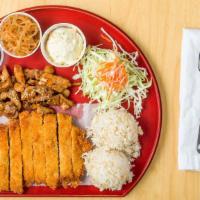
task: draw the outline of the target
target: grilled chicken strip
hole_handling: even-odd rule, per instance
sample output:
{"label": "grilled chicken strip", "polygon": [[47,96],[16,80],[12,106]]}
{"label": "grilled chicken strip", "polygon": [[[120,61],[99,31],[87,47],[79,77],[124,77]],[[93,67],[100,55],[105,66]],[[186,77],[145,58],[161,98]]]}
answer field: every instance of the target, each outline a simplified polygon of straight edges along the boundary
{"label": "grilled chicken strip", "polygon": [[22,67],[22,66],[16,64],[14,67],[14,75],[16,79],[17,82],[23,85],[25,85],[25,78],[24,73]]}

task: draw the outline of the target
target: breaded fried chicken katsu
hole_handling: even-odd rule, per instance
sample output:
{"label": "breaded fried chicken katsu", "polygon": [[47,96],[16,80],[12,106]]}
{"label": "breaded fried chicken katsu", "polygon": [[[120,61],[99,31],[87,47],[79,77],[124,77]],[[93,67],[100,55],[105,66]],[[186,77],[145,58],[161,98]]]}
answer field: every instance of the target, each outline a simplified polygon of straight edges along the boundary
{"label": "breaded fried chicken katsu", "polygon": [[19,120],[13,119],[12,119],[9,124],[9,142],[10,168],[10,190],[17,193],[22,193],[23,191],[23,185],[22,162],[22,148],[21,144],[20,127]]}
{"label": "breaded fried chicken katsu", "polygon": [[20,194],[24,192],[24,187],[30,187],[34,185],[45,185],[53,189],[60,187],[77,187],[84,172],[84,163],[82,157],[83,153],[92,149],[92,145],[85,135],[84,131],[80,129],[73,124],[72,116],[55,112],[59,111],[55,107],[60,107],[61,112],[73,106],[74,103],[68,99],[70,92],[71,82],[66,78],[56,75],[54,67],[50,66],[46,66],[43,70],[23,68],[21,65],[14,65],[13,75],[10,74],[6,66],[4,66],[0,75],[0,114],[8,117],[9,121],[7,125],[0,124],[0,191],[11,191]]}
{"label": "breaded fried chicken katsu", "polygon": [[9,154],[8,137],[8,127],[4,125],[0,125],[0,191],[9,191]]}
{"label": "breaded fried chicken katsu", "polygon": [[25,186],[31,186],[34,182],[34,176],[33,157],[33,132],[31,126],[31,114],[27,111],[25,111],[19,114],[20,129],[21,133],[22,151],[23,169],[23,174]]}
{"label": "breaded fried chicken katsu", "polygon": [[68,115],[60,113],[54,114],[41,114],[34,111],[30,112],[28,111],[24,111],[19,114],[19,120],[15,119],[11,119],[8,125],[0,125],[0,191],[11,191],[17,193],[23,193],[23,186],[29,187],[35,184],[37,185],[42,183],[53,189],[63,185],[64,188],[71,187],[78,187],[80,180],[84,173],[84,164],[82,156],[84,152],[91,150],[92,146],[86,137],[84,131],[74,125],[72,121],[72,117]]}
{"label": "breaded fried chicken katsu", "polygon": [[59,180],[59,162],[58,147],[57,128],[57,122],[56,115],[54,114],[45,114],[43,118],[43,125],[42,129],[44,136],[44,147],[45,152],[46,176],[46,185],[53,189],[54,189],[58,186]]}

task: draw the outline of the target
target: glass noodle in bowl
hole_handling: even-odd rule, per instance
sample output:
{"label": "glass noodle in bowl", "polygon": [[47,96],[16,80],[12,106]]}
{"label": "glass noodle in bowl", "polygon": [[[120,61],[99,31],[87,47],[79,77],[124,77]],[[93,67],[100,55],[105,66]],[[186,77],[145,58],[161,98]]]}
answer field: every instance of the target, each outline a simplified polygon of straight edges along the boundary
{"label": "glass noodle in bowl", "polygon": [[[0,45],[4,52],[10,56],[17,58],[24,58],[30,56],[36,52],[40,45],[40,41],[42,37],[42,32],[39,24],[37,20],[32,16],[31,15],[24,12],[15,12],[10,14],[3,18],[0,24]],[[34,30],[35,27],[30,27],[32,26],[30,25],[35,26],[36,24],[37,30],[39,32],[30,32],[31,28]],[[6,39],[8,40],[6,45],[10,45],[9,48],[13,46],[13,50],[11,51],[5,46]],[[20,16],[24,16],[24,20],[26,19],[25,23],[23,23],[22,18],[20,22]],[[10,19],[11,23],[10,24],[10,30],[9,28],[9,24],[5,24],[9,22]],[[12,32],[9,36],[7,32],[11,31]],[[27,24],[28,20],[28,18],[30,19],[29,24]],[[15,49],[18,44],[18,50],[15,50]],[[22,53],[23,51],[25,52],[25,49],[28,53]],[[13,16],[17,16],[15,20]],[[38,37],[38,42],[36,37],[36,36]],[[31,39],[32,41],[34,43],[31,43]],[[20,53],[19,52],[20,50],[22,52]],[[26,45],[27,45],[27,49],[26,49]],[[22,49],[22,45],[23,47],[24,49]],[[19,55],[21,54],[25,54],[23,55]],[[19,18],[17,18],[18,15]],[[26,43],[27,40],[27,44]]]}

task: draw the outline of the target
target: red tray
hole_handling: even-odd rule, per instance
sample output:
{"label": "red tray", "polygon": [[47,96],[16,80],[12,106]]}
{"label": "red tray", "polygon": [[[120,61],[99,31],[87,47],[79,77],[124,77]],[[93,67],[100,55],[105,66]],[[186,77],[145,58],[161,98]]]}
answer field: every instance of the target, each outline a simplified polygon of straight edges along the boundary
{"label": "red tray", "polygon": [[[29,8],[21,10],[34,16],[39,22],[43,32],[50,26],[56,23],[67,22],[77,25],[84,33],[87,40],[87,44],[96,45],[101,43],[104,47],[109,48],[111,47],[109,43],[104,40],[100,36],[101,33],[100,28],[102,27],[116,40],[122,45],[122,47],[128,51],[139,51],[139,56],[138,61],[139,65],[146,68],[153,83],[149,91],[148,98],[144,100],[143,104],[144,108],[139,122],[144,131],[144,135],[140,138],[141,146],[142,146],[141,155],[135,162],[135,167],[132,169],[135,175],[132,182],[123,186],[123,188],[119,191],[108,191],[108,190],[101,192],[93,186],[79,186],[75,189],[71,188],[63,189],[65,188],[59,188],[55,190],[50,189],[47,187],[35,187],[25,188],[24,193],[20,195],[9,192],[4,192],[0,193],[0,196],[124,196],[130,192],[136,185],[142,177],[147,169],[154,155],[159,140],[161,125],[161,112],[162,114],[161,106],[160,95],[156,79],[149,63],[139,48],[126,34],[114,25],[106,20],[92,13],[75,8],[63,6],[41,6],[37,7]],[[28,58],[18,59],[12,58],[6,55],[5,54],[4,63],[12,70],[14,64],[20,64],[24,67],[42,69],[47,63],[43,57],[39,48],[39,50],[34,54]],[[56,73],[70,79],[75,72],[72,67],[65,69],[57,68]],[[89,100],[80,94],[76,95],[72,92],[71,98],[76,102],[86,102]],[[76,91],[75,87],[71,90]]]}

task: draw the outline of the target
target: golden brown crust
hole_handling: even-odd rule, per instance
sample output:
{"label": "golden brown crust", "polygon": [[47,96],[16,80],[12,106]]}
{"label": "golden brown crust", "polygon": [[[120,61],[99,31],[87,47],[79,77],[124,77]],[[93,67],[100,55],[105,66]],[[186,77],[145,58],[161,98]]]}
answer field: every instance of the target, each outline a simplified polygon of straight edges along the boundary
{"label": "golden brown crust", "polygon": [[27,111],[25,111],[19,114],[19,118],[21,130],[22,149],[23,170],[23,174],[25,183],[26,186],[30,186],[32,185],[34,181],[33,160],[33,152],[32,145],[33,143],[32,132],[30,128],[31,118],[30,113]]}
{"label": "golden brown crust", "polygon": [[33,140],[33,157],[34,179],[36,184],[46,183],[46,174],[45,163],[45,159],[44,140],[44,133],[42,129],[42,120],[43,122],[42,114],[40,114],[36,112],[31,112],[31,127],[30,125],[31,130],[30,133],[32,134]]}
{"label": "golden brown crust", "polygon": [[19,121],[17,120],[10,120],[9,125],[9,131],[10,149],[10,189],[12,192],[19,193],[19,194],[23,193],[23,183],[22,164],[22,156],[21,143],[20,130]]}
{"label": "golden brown crust", "polygon": [[77,137],[79,145],[80,145],[82,152],[83,153],[90,151],[92,148],[93,147],[91,142],[86,138],[86,134],[85,131],[84,131],[81,129],[79,129],[79,130],[78,134],[79,133]]}
{"label": "golden brown crust", "polygon": [[48,114],[44,115],[43,123],[44,141],[45,150],[46,166],[46,184],[53,189],[54,189],[58,186],[59,178],[59,174],[58,157],[58,153],[57,134],[57,126],[56,115],[54,114]]}
{"label": "golden brown crust", "polygon": [[9,191],[9,154],[8,137],[8,127],[4,125],[0,125],[0,158],[0,191]]}
{"label": "golden brown crust", "polygon": [[80,178],[83,174],[84,166],[84,162],[82,156],[82,148],[80,144],[79,143],[79,136],[81,132],[82,131],[78,128],[74,126],[72,126],[71,134],[72,140],[72,162],[73,166],[74,180],[72,184],[72,186],[76,187],[79,184]]}
{"label": "golden brown crust", "polygon": [[71,116],[66,115],[59,113],[57,114],[58,128],[59,147],[60,166],[60,181],[65,188],[67,187],[69,183],[73,180],[73,176],[72,157],[72,153],[71,146],[72,148],[71,138],[71,134],[72,120]]}
{"label": "golden brown crust", "polygon": [[[72,117],[68,115],[59,113],[55,114],[47,114],[43,115],[36,112],[31,112],[25,111],[19,114],[19,120],[10,120],[9,124],[9,139],[8,137],[8,127],[4,125],[0,125],[0,191],[9,191],[9,154],[10,156],[10,190],[19,194],[23,192],[23,177],[25,186],[29,187],[34,183],[39,184],[44,183],[48,186],[53,189],[57,188],[60,182],[64,188],[69,186],[76,187],[79,185],[81,177],[84,171],[84,162],[82,156],[83,153],[91,150],[92,146],[90,142],[87,139],[84,131],[72,124]],[[10,140],[10,154],[9,152],[8,139]]]}

